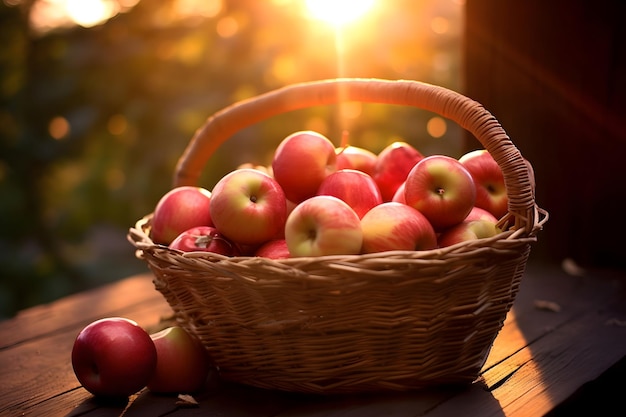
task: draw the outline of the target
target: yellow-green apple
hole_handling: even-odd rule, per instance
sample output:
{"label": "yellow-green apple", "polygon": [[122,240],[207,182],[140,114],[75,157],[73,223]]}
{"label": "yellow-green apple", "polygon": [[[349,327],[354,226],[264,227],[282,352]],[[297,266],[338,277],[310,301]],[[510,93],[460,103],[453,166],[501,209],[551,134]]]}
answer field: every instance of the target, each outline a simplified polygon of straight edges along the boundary
{"label": "yellow-green apple", "polygon": [[263,244],[255,251],[254,256],[264,257],[271,259],[285,259],[291,257],[285,239],[273,239]]}
{"label": "yellow-green apple", "polygon": [[362,253],[370,253],[394,250],[429,250],[437,247],[437,239],[435,231],[426,217],[417,210],[405,204],[397,202],[385,202],[371,209],[361,220],[361,226],[363,233]]}
{"label": "yellow-green apple", "polygon": [[501,231],[492,220],[485,219],[480,219],[476,220],[464,221],[442,232],[438,238],[438,245],[441,247],[447,247],[465,241],[478,239],[492,237],[500,233]]}
{"label": "yellow-green apple", "polygon": [[355,169],[367,173],[369,176],[374,174],[377,158],[376,154],[370,150],[355,146],[348,145],[346,146],[336,148],[336,166],[337,170],[344,169]]}
{"label": "yellow-green apple", "polygon": [[152,376],[156,367],[157,355],[155,345],[147,332],[134,321],[121,317],[109,317],[94,321],[83,328],[77,336],[73,345],[71,356],[72,367],[77,378],[84,388],[96,396],[118,398],[123,398],[133,394],[144,388]]}
{"label": "yellow-green apple", "polygon": [[285,229],[285,238],[291,257],[336,255],[347,254],[356,254],[360,253],[363,237],[359,217],[349,205],[337,197],[329,196],[314,196],[298,204],[287,218]]}
{"label": "yellow-green apple", "polygon": [[458,159],[472,175],[476,188],[476,206],[484,209],[490,212],[498,219],[505,215],[508,210],[508,197],[503,175],[502,170],[489,152],[485,149],[479,149],[466,153]]}
{"label": "yellow-green apple", "polygon": [[212,367],[211,360],[207,352],[197,339],[193,338],[186,330],[178,326],[172,326],[150,335],[156,348],[157,360],[155,371],[147,384],[147,388],[154,393],[167,394],[194,393],[202,389]]}
{"label": "yellow-green apple", "polygon": [[320,184],[327,175],[336,170],[336,157],[334,145],[328,138],[319,133],[312,131],[300,131],[287,136],[276,148],[272,162],[272,169],[274,177],[284,190],[287,199],[297,204],[310,197],[315,195]]}
{"label": "yellow-green apple", "polygon": [[351,206],[360,218],[373,207],[382,203],[382,195],[376,183],[371,176],[361,171],[353,169],[342,169],[330,174],[323,180],[318,189],[317,195],[330,195],[341,199]]}
{"label": "yellow-green apple", "polygon": [[212,252],[227,256],[237,256],[239,253],[237,246],[218,231],[218,229],[212,226],[199,226],[190,229],[182,233],[176,238],[172,242],[168,247],[186,252],[199,251]]}
{"label": "yellow-green apple", "polygon": [[410,171],[424,156],[415,148],[406,142],[396,141],[385,147],[378,155],[374,173],[372,176],[378,185],[384,201],[391,201],[398,188],[405,180]]}
{"label": "yellow-green apple", "polygon": [[436,231],[441,231],[464,220],[474,206],[476,196],[476,192],[472,176],[457,159],[444,155],[432,155],[423,159],[412,168],[407,177],[405,187],[405,196],[406,204],[420,211],[430,222]]}
{"label": "yellow-green apple", "polygon": [[180,186],[169,191],[161,197],[156,206],[151,221],[150,237],[156,243],[167,245],[182,232],[196,226],[209,226],[213,225],[210,211],[210,203],[211,195],[210,191],[202,187],[188,186]]}
{"label": "yellow-green apple", "polygon": [[466,217],[463,221],[469,221],[482,219],[490,221],[494,223],[494,224],[498,222],[498,220],[493,214],[486,210],[475,206]]}
{"label": "yellow-green apple", "polygon": [[257,245],[274,238],[281,237],[286,219],[287,204],[284,192],[276,180],[265,173],[255,169],[236,169],[223,176],[215,185],[212,191],[210,207],[213,223],[220,233],[234,243],[245,245]]}

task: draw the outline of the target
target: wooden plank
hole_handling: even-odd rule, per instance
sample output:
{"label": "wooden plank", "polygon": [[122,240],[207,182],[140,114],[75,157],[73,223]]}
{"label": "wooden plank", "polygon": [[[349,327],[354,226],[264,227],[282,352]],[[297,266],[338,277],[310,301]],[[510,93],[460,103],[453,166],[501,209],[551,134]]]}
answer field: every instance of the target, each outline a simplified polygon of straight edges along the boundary
{"label": "wooden plank", "polygon": [[107,316],[122,314],[130,306],[140,303],[153,304],[160,309],[166,303],[161,294],[155,291],[151,274],[142,274],[88,291],[69,296],[49,304],[37,306],[20,312],[13,319],[0,322],[0,333],[3,337],[0,341],[0,350],[4,349],[13,345],[65,329],[70,329],[84,326],[94,320]]}
{"label": "wooden plank", "polygon": [[[483,375],[486,393],[481,393],[482,399],[477,401],[473,394],[460,395],[445,403],[429,416],[446,416],[463,406],[464,415],[489,416],[514,416],[543,415],[573,394],[581,385],[596,378],[626,355],[626,327],[612,323],[622,323],[626,318],[625,298],[622,292],[615,297],[612,303],[589,311],[573,318],[533,342],[527,347],[517,352],[499,364],[485,371]],[[499,410],[492,406],[493,400],[500,406]],[[494,398],[487,402],[488,397]]]}
{"label": "wooden plank", "polygon": [[[42,405],[45,410],[51,399],[58,397],[59,401],[63,401],[63,395],[80,387],[71,367],[71,350],[76,336],[84,324],[95,318],[119,314],[137,321],[141,326],[148,329],[157,325],[163,316],[169,314],[169,306],[157,298],[153,298],[146,302],[131,292],[117,293],[108,287],[103,292],[116,302],[107,303],[106,299],[99,303],[92,302],[98,293],[91,292],[84,297],[74,297],[58,304],[67,311],[72,311],[71,302],[78,300],[80,308],[74,311],[85,315],[73,319],[73,325],[48,321],[51,330],[40,336],[23,341],[0,350],[0,413],[8,413],[12,415],[18,415],[32,407]],[[137,279],[130,279],[130,285],[113,285],[114,289],[137,289]],[[0,334],[9,335],[8,331],[15,329],[14,324],[2,327]],[[71,402],[67,404],[67,412],[76,406],[76,402]],[[123,302],[119,299],[127,297],[134,302]],[[51,411],[38,415],[53,415]],[[22,324],[28,323],[23,319],[18,319]],[[60,404],[55,402],[54,407],[59,408]],[[139,287],[144,288],[140,283]]]}

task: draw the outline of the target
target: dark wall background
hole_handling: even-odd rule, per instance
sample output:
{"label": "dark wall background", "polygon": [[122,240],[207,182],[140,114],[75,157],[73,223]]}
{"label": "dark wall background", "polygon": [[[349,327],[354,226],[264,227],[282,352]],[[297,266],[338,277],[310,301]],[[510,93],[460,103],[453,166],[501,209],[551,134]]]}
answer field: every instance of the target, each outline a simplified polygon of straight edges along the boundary
{"label": "dark wall background", "polygon": [[533,163],[537,178],[537,202],[552,215],[533,253],[535,257],[557,262],[569,258],[584,266],[626,268],[626,245],[624,220],[626,199],[626,2],[615,0],[553,2],[540,0],[467,0],[464,45],[464,90],[466,94],[482,103],[496,116],[523,154]]}

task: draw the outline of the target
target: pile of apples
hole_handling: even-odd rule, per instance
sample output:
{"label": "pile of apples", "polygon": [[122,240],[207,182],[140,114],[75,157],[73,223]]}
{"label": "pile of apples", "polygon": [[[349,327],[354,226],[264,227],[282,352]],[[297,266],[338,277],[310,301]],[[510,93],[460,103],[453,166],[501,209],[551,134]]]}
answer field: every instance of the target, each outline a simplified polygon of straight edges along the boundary
{"label": "pile of apples", "polygon": [[94,321],[83,328],[76,337],[71,354],[71,361],[75,375],[83,387],[97,397],[114,399],[127,397],[147,387],[151,392],[163,395],[172,394],[192,394],[201,390],[207,383],[213,367],[208,353],[201,344],[181,327],[172,326],[151,334],[132,320],[124,317],[108,317]]}
{"label": "pile of apples", "polygon": [[363,148],[347,145],[337,147],[326,137],[314,131],[300,131],[287,136],[275,149],[271,166],[243,165],[223,176],[211,190],[195,186],[183,186],[172,189],[161,198],[155,208],[151,222],[150,236],[153,242],[183,251],[208,251],[227,256],[260,256],[276,259],[293,257],[362,254],[395,250],[428,250],[451,245],[467,240],[491,237],[501,232],[497,225],[498,221],[507,211],[508,198],[501,169],[491,155],[484,149],[472,151],[457,159],[446,155],[425,156],[407,142],[394,142],[377,154]]}

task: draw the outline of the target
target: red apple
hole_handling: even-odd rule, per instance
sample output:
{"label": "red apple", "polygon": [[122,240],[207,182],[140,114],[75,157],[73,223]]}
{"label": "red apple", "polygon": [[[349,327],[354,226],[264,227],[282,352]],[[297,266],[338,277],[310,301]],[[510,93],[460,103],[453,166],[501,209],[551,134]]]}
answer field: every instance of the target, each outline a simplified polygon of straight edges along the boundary
{"label": "red apple", "polygon": [[371,209],[361,220],[361,225],[363,233],[362,253],[370,253],[397,250],[429,250],[437,247],[437,239],[434,229],[425,216],[415,209],[407,205],[397,202],[386,202]]}
{"label": "red apple", "polygon": [[492,214],[488,211],[484,209],[477,207],[473,207],[469,214],[463,221],[469,221],[482,219],[490,221],[494,223],[494,224],[498,222],[498,219]]}
{"label": "red apple", "polygon": [[472,176],[457,159],[443,155],[433,155],[423,159],[415,165],[407,176],[405,188],[405,194],[406,204],[420,211],[430,222],[436,231],[441,231],[464,220],[474,206],[476,196],[476,192]]}
{"label": "red apple", "polygon": [[486,219],[480,219],[476,220],[464,221],[446,230],[440,234],[438,241],[439,246],[442,247],[450,246],[464,241],[473,240],[495,236],[501,232],[494,222]]}
{"label": "red apple", "polygon": [[254,256],[263,257],[271,259],[285,259],[291,257],[288,249],[287,244],[285,239],[275,239],[267,242],[262,245],[258,248],[254,254]]}
{"label": "red apple", "polygon": [[86,390],[97,396],[106,397],[126,397],[135,393],[144,388],[152,376],[156,367],[157,355],[155,345],[147,332],[134,321],[119,317],[102,318],[93,322],[81,330],[75,340],[71,354],[71,361],[76,377]]}
{"label": "red apple", "polygon": [[314,196],[302,202],[296,206],[287,219],[285,230],[285,238],[291,257],[351,254],[359,254],[363,238],[359,217],[349,205],[338,198],[331,196]]}
{"label": "red apple", "polygon": [[484,209],[490,212],[498,219],[504,216],[508,210],[508,197],[503,175],[502,170],[489,152],[485,149],[478,149],[465,154],[459,160],[470,173],[473,177],[476,188],[476,206]]}
{"label": "red apple", "polygon": [[213,188],[210,207],[213,223],[220,233],[234,243],[245,245],[256,245],[278,237],[282,237],[286,218],[287,204],[284,192],[276,180],[261,171],[253,169],[237,169],[223,176]]}
{"label": "red apple", "polygon": [[373,207],[382,203],[382,197],[379,189],[376,183],[371,176],[361,171],[352,169],[342,169],[328,175],[322,182],[317,192],[317,195],[330,195],[341,199],[351,206],[360,218]]}
{"label": "red apple", "polygon": [[398,188],[391,201],[406,204],[406,201],[404,193],[406,182],[403,182]]}
{"label": "red apple", "polygon": [[376,154],[369,150],[359,147],[348,145],[348,146],[336,148],[336,166],[337,170],[344,169],[355,169],[364,172],[370,176],[374,174],[377,158]]}
{"label": "red apple", "polygon": [[396,141],[383,149],[378,155],[374,174],[372,175],[379,187],[384,201],[391,201],[398,188],[405,180],[409,172],[417,162],[423,159],[423,155],[416,149],[408,143]]}
{"label": "red apple", "polygon": [[239,253],[238,248],[228,239],[219,232],[215,227],[209,226],[199,226],[190,229],[179,235],[169,246],[170,248],[180,250],[185,252],[200,251],[212,252],[227,256],[237,256]]}
{"label": "red apple", "polygon": [[315,195],[320,184],[327,175],[336,170],[336,157],[334,144],[327,138],[317,132],[309,131],[300,131],[292,134],[285,138],[278,146],[275,151],[272,163],[272,169],[274,177],[284,190],[287,199],[297,204],[310,197]]}
{"label": "red apple", "polygon": [[174,326],[150,335],[156,348],[157,360],[155,371],[146,386],[152,392],[164,394],[195,393],[199,391],[206,381],[212,366],[207,352],[201,344],[181,327]]}
{"label": "red apple", "polygon": [[187,186],[181,186],[171,190],[161,197],[155,208],[151,222],[150,237],[156,243],[168,245],[182,232],[196,226],[213,226],[210,211],[211,192],[201,187]]}

